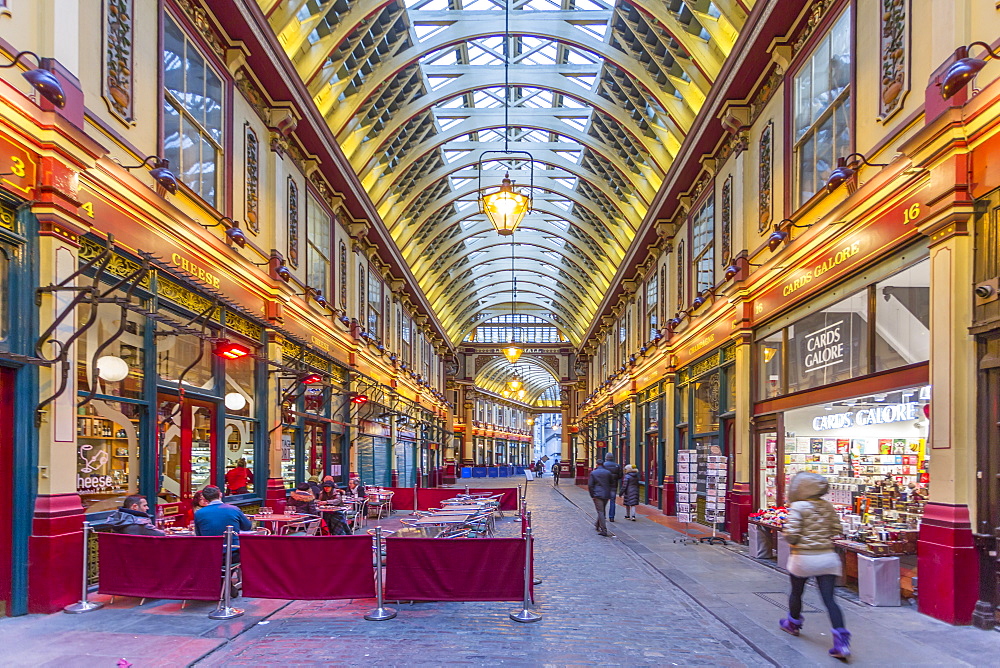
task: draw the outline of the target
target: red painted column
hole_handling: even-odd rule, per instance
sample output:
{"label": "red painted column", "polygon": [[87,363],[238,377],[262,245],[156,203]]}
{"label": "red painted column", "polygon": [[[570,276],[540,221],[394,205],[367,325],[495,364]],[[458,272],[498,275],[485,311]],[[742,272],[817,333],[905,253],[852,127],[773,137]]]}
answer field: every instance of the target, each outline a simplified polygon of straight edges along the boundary
{"label": "red painted column", "polygon": [[663,489],[662,510],[665,515],[671,516],[676,515],[676,484],[673,475],[666,475],[664,478]]}
{"label": "red painted column", "polygon": [[40,495],[36,497],[32,531],[29,541],[28,588],[28,612],[46,614],[60,611],[63,607],[80,599],[82,570],[82,524],[85,514],[78,494]]}
{"label": "red painted column", "polygon": [[972,615],[978,595],[978,558],[974,545],[969,510],[966,505],[929,502],[925,507],[918,540],[918,608],[920,612],[951,624],[967,625],[971,623]]}
{"label": "red painted column", "polygon": [[748,521],[749,515],[753,510],[749,483],[734,483],[729,493],[727,503],[727,531],[734,542],[742,542],[744,536],[748,531]]}

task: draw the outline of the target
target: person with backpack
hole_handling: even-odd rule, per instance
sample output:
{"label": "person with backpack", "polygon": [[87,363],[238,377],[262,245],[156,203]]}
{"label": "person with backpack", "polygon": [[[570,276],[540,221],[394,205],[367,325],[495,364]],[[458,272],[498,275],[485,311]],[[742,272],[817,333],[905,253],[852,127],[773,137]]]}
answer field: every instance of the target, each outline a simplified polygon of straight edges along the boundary
{"label": "person with backpack", "polygon": [[605,455],[603,467],[611,473],[612,477],[612,494],[609,499],[608,508],[608,519],[611,523],[615,521],[616,499],[615,492],[618,488],[622,475],[622,470],[618,463],[614,461],[614,456],[610,451]]}

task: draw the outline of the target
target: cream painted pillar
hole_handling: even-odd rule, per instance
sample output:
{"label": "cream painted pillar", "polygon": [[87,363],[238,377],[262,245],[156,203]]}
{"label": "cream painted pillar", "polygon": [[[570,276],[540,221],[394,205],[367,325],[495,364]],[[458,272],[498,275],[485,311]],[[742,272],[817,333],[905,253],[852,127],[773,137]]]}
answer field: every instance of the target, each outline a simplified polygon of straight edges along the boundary
{"label": "cream painted pillar", "polygon": [[629,460],[623,463],[623,469],[625,464],[632,464],[641,470],[641,461],[637,454],[641,449],[645,447],[645,427],[641,422],[639,412],[638,394],[632,394],[629,399],[630,423],[630,432],[629,436],[631,444]]}
{"label": "cream painted pillar", "polygon": [[930,460],[930,501],[951,504],[968,504],[970,513],[975,513],[976,423],[976,362],[974,338],[969,334],[968,327],[972,321],[973,239],[971,235],[953,233],[956,222],[932,235],[930,245],[931,277],[930,317],[931,356],[930,362],[931,402],[930,431],[928,449]]}
{"label": "cream painted pillar", "polygon": [[[39,401],[47,400],[60,388],[62,373],[66,372],[66,386],[59,396],[47,404],[42,414],[38,437],[38,496],[76,495],[77,458],[76,425],[76,346],[72,345],[67,353],[65,365],[61,363],[39,367]],[[77,249],[59,236],[45,235],[38,238],[40,285],[56,284],[67,278],[77,269],[78,261]],[[67,307],[75,297],[75,292],[64,290],[43,295],[39,312],[39,333],[43,333]],[[76,332],[77,319],[76,313],[69,313],[49,338],[65,342]],[[60,345],[56,344],[44,344],[41,349],[42,356],[50,360],[58,355]]]}

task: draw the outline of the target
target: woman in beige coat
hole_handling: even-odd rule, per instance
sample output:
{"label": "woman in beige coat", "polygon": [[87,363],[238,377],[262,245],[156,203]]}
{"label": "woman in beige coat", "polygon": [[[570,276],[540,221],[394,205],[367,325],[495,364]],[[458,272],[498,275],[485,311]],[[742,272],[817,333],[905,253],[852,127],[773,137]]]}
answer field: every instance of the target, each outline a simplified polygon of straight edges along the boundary
{"label": "woman in beige coat", "polygon": [[850,656],[850,634],[844,626],[843,615],[834,596],[835,579],[842,573],[841,561],[833,546],[833,537],[842,534],[842,524],[832,504],[821,498],[830,488],[825,476],[808,472],[800,472],[793,477],[789,485],[788,498],[791,503],[788,516],[782,530],[785,539],[791,547],[787,568],[791,576],[791,592],[789,600],[790,615],[780,621],[781,629],[797,637],[804,622],[801,615],[803,591],[809,577],[815,577],[831,621],[834,645],[828,652],[835,658],[845,659]]}

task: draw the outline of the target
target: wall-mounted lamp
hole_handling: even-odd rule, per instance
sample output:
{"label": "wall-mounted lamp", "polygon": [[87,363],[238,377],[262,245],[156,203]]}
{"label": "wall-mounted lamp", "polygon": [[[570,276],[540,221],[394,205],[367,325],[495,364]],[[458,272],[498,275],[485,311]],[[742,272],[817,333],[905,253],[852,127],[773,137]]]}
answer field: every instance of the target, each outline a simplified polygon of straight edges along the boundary
{"label": "wall-mounted lamp", "polygon": [[739,273],[741,269],[740,264],[742,263],[749,267],[759,267],[763,265],[750,263],[747,257],[742,255],[734,258],[724,272],[724,276],[725,280],[730,280],[736,277]]}
{"label": "wall-mounted lamp", "polygon": [[225,235],[228,241],[241,248],[245,247],[247,241],[247,237],[240,227],[240,223],[227,216],[218,219],[215,223],[210,224],[198,223],[207,229],[221,225],[225,227]]}
{"label": "wall-mounted lamp", "polygon": [[130,171],[153,164],[150,174],[159,185],[172,194],[177,192],[179,185],[179,180],[169,168],[169,160],[153,155],[148,157],[139,164],[131,166],[121,166],[125,169]]}
{"label": "wall-mounted lamp", "polygon": [[[944,99],[949,99],[970,82],[984,67],[988,58],[1000,58],[1000,54],[995,53],[987,43],[976,41],[964,47],[960,47],[956,52],[958,59],[946,71],[942,78],[941,87],[941,94]],[[987,51],[983,58],[974,58],[969,56],[967,51],[974,46],[981,46]]]}
{"label": "wall-mounted lamp", "polygon": [[0,65],[0,69],[16,67],[23,56],[33,56],[38,63],[37,67],[26,71],[22,73],[23,78],[43,97],[55,106],[61,109],[65,107],[66,101],[64,90],[55,76],[47,69],[43,68],[44,59],[30,51],[22,51],[15,55],[11,63],[6,65]]}
{"label": "wall-mounted lamp", "polygon": [[316,384],[322,382],[323,378],[322,374],[316,373],[309,373],[304,375],[299,379],[301,383],[305,385],[309,385]]}
{"label": "wall-mounted lamp", "polygon": [[850,179],[855,176],[857,169],[864,165],[876,167],[884,167],[888,165],[880,163],[870,163],[863,154],[857,153],[853,153],[845,157],[838,158],[837,162],[837,166],[830,174],[826,187],[827,192],[831,193]]}

